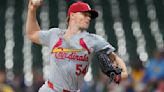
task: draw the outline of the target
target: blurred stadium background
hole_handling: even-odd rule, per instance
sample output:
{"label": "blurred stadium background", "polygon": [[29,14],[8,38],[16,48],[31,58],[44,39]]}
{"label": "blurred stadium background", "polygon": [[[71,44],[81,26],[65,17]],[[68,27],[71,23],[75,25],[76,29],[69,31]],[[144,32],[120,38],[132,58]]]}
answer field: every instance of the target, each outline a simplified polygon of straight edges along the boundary
{"label": "blurred stadium background", "polygon": [[[115,47],[116,47],[118,55],[123,58],[126,63],[128,67],[129,74],[131,74],[131,70],[138,64],[137,62],[142,61],[139,63],[142,63],[144,68],[150,58],[153,58],[153,53],[155,50],[164,49],[164,0],[82,0],[88,3],[92,6],[90,7],[97,9],[99,13],[99,17],[91,23],[89,30],[90,33],[95,33],[101,35]],[[27,13],[28,0],[0,0],[0,70],[3,71],[5,70],[6,78],[7,82],[11,85],[17,90],[16,92],[25,92],[25,90],[28,92],[38,92],[32,87],[36,86],[36,90],[43,83],[42,79],[43,80],[47,78],[48,68],[48,51],[46,47],[42,47],[38,45],[31,43],[27,38],[25,34],[25,24]],[[66,20],[67,9],[69,5],[77,0],[44,0],[44,4],[40,7],[37,13],[37,17],[40,25],[42,29],[46,29],[54,27],[66,28]],[[87,84],[85,85],[96,85],[97,76],[101,75],[99,71],[98,65],[96,63],[96,57],[95,57],[87,75],[85,79]],[[109,92],[107,91],[91,91],[91,90],[87,92]],[[120,91],[113,91],[116,92],[122,92]],[[18,91],[19,87],[20,91]]]}

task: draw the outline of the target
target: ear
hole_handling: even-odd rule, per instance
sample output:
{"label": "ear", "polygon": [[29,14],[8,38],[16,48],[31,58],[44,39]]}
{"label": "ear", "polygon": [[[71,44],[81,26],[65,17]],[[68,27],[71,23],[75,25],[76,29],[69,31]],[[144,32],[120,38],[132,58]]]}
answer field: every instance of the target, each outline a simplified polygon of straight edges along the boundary
{"label": "ear", "polygon": [[71,13],[70,15],[70,19],[73,19],[75,15],[75,13]]}

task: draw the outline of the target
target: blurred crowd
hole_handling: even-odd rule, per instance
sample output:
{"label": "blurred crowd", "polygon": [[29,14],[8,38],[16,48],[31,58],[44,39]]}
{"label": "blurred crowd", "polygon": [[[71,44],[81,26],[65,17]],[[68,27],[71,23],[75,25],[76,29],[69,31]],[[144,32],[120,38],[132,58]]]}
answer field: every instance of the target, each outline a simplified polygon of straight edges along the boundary
{"label": "blurred crowd", "polygon": [[[147,62],[144,62],[138,59],[131,64],[130,63],[131,70],[129,70],[129,76],[127,80],[121,80],[123,81],[119,84],[116,84],[112,82],[110,82],[107,76],[100,72],[99,75],[100,76],[95,76],[93,79],[93,81],[86,82],[82,85],[81,90],[81,92],[164,92],[164,49],[159,49],[161,50],[155,50],[153,54],[153,57],[149,58]],[[0,70],[0,92],[37,92],[37,91],[39,88],[44,82],[43,77],[41,72],[36,69],[34,69],[33,72],[33,85],[29,87],[27,87],[24,83],[23,75],[16,75],[13,81],[6,80],[6,74],[5,70]]]}

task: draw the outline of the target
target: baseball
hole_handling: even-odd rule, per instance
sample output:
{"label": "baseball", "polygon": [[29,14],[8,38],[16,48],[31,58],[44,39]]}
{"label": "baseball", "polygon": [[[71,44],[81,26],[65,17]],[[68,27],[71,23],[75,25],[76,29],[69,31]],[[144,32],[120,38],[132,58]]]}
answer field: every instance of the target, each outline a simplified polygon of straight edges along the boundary
{"label": "baseball", "polygon": [[42,0],[32,0],[32,4],[36,5],[40,5]]}

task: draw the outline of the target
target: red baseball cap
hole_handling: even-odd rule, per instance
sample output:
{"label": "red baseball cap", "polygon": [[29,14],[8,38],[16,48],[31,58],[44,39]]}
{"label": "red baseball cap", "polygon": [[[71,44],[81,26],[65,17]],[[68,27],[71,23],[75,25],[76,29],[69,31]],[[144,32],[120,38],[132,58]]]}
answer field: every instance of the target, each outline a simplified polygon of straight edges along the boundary
{"label": "red baseball cap", "polygon": [[68,11],[68,15],[69,17],[71,13],[82,12],[89,12],[91,15],[91,19],[93,19],[97,17],[98,17],[98,12],[95,10],[90,8],[90,6],[86,3],[79,1],[75,3],[74,3],[69,7]]}

